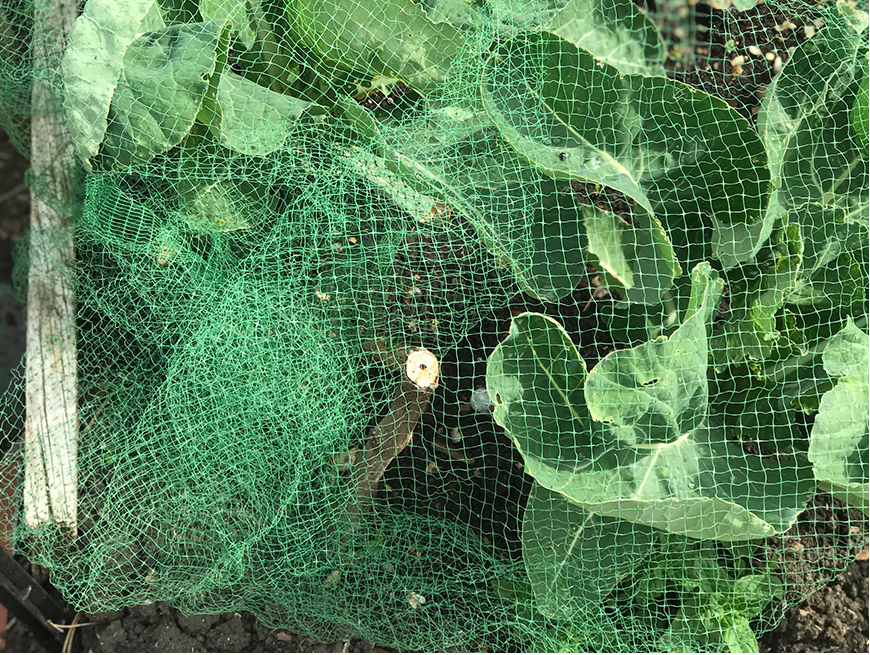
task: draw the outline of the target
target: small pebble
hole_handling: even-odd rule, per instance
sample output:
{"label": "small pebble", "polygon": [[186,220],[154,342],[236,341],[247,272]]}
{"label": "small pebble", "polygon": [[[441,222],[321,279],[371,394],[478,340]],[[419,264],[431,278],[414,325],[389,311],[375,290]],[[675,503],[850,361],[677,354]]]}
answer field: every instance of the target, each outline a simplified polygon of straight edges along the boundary
{"label": "small pebble", "polygon": [[731,64],[732,68],[731,74],[735,76],[739,76],[742,72],[742,66],[745,60],[744,56],[741,55],[736,57],[731,60]]}
{"label": "small pebble", "polygon": [[782,69],[783,65],[783,63],[782,59],[778,56],[774,59],[773,65],[773,69],[775,73],[779,73]]}
{"label": "small pebble", "polygon": [[456,442],[461,442],[462,436],[458,428],[451,428],[449,432],[449,437],[451,441]]}
{"label": "small pebble", "polygon": [[767,61],[773,61],[777,55],[772,51],[765,54],[765,57]]}
{"label": "small pebble", "polygon": [[747,49],[750,54],[754,56],[762,56],[762,52],[760,48],[756,45],[752,45],[747,48]]}
{"label": "small pebble", "polygon": [[811,38],[815,35],[816,31],[815,27],[811,25],[808,25],[804,27],[804,34],[807,39]]}

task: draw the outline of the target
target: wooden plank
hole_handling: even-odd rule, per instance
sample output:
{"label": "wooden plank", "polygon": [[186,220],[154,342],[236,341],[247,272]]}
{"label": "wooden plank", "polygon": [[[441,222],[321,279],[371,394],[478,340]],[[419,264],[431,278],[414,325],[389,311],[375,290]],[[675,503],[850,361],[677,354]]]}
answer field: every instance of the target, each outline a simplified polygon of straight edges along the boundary
{"label": "wooden plank", "polygon": [[77,171],[71,142],[66,132],[61,100],[55,92],[63,49],[77,12],[77,1],[51,0],[35,3],[33,50],[34,78],[31,100],[32,142],[31,161],[33,174],[27,312],[25,400],[26,404],[25,441],[24,502],[25,525],[33,530],[51,521],[75,533],[77,505],[77,364],[74,291],[67,268],[74,259],[72,216],[74,207]]}

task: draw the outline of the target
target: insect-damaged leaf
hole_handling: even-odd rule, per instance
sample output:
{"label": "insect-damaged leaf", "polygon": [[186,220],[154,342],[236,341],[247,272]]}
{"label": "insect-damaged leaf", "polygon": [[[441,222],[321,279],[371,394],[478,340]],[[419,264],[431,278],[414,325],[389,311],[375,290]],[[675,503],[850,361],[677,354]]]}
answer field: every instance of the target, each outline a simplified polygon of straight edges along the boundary
{"label": "insect-damaged leaf", "polygon": [[753,223],[761,219],[767,200],[769,176],[764,148],[749,123],[721,100],[664,77],[626,75],[556,35],[541,32],[516,35],[489,58],[482,75],[481,90],[485,109],[508,143],[543,172],[557,179],[576,179],[617,189],[668,226],[669,218],[683,219],[687,216],[713,216],[725,223]]}
{"label": "insect-damaged leaf", "polygon": [[289,23],[305,44],[326,60],[348,70],[367,74],[401,78],[410,86],[424,94],[431,93],[446,81],[448,69],[464,52],[464,41],[459,32],[449,23],[433,23],[421,7],[408,0],[290,0],[289,5]]}
{"label": "insect-damaged leaf", "polygon": [[868,447],[870,404],[870,388],[867,383],[870,372],[870,338],[849,319],[844,328],[828,342],[823,353],[824,371],[838,379],[837,385],[823,396],[811,435],[809,453],[815,475],[821,486],[846,502],[869,512],[870,494],[868,487],[870,480],[870,464],[868,460]]}
{"label": "insect-damaged leaf", "polygon": [[744,453],[740,446],[727,440],[719,419],[708,416],[707,381],[707,325],[718,304],[722,283],[707,264],[694,268],[692,294],[684,323],[669,339],[659,338],[629,350],[615,351],[602,360],[585,381],[585,402],[578,396],[586,372],[577,352],[561,328],[548,318],[524,314],[515,320],[509,337],[491,356],[487,377],[488,390],[495,403],[494,419],[507,430],[524,456],[526,469],[542,486],[560,493],[594,513],[638,523],[698,539],[744,540],[766,537],[789,528],[806,502],[813,486],[808,464],[791,455],[773,461]]}
{"label": "insect-damaged leaf", "polygon": [[693,283],[689,314],[682,324],[669,338],[659,337],[634,348],[612,352],[595,367],[585,385],[585,395],[592,418],[605,423],[613,434],[627,445],[652,446],[673,442],[703,424],[708,401],[706,368],[708,355],[707,328],[713,313],[717,308],[723,285],[709,266],[697,266],[692,275]]}

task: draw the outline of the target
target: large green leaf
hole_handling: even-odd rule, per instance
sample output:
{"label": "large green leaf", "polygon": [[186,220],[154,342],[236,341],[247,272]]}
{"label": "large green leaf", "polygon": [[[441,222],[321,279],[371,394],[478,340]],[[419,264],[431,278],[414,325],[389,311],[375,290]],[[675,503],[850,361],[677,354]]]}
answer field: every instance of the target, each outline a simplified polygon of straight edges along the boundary
{"label": "large green leaf", "polygon": [[541,484],[549,484],[590,511],[627,520],[698,539],[717,539],[726,541],[759,539],[783,532],[793,524],[811,496],[813,487],[809,466],[798,457],[785,455],[773,462],[745,453],[740,446],[727,440],[719,425],[702,425],[673,442],[645,450],[627,449],[610,453],[596,461],[592,467],[568,480],[564,475],[550,476]]}
{"label": "large green leaf", "polygon": [[[718,304],[722,285],[707,263],[692,270],[692,294],[684,323],[668,339],[662,338],[607,355],[587,377],[584,404],[577,393],[585,376],[582,360],[562,329],[547,317],[525,314],[515,319],[508,337],[494,352],[488,364],[487,385],[495,404],[494,419],[507,430],[524,457],[526,469],[542,486],[560,493],[590,511],[699,539],[744,540],[766,537],[789,528],[805,504],[813,488],[810,466],[796,455],[771,460],[744,453],[739,445],[727,439],[719,419],[709,416],[707,393],[707,326]],[[603,428],[589,417],[606,421]]]}
{"label": "large green leaf", "polygon": [[863,140],[852,125],[852,110],[867,75],[867,55],[866,38],[860,34],[844,19],[836,20],[832,17],[820,33],[798,47],[769,87],[758,116],[758,129],[768,153],[772,181],[781,193],[780,202],[787,208],[795,208],[814,202],[824,209],[866,216],[868,209],[868,152]]}
{"label": "large green leaf", "polygon": [[62,66],[67,124],[75,151],[87,170],[91,170],[91,158],[97,154],[106,133],[111,102],[125,65],[125,52],[142,32],[143,22],[148,16],[152,16],[156,5],[155,0],[90,0],[70,31],[70,42],[64,54]]}
{"label": "large green leaf", "polygon": [[220,58],[225,58],[228,41],[227,23],[218,21],[182,25],[175,25],[150,32],[135,39],[128,47],[123,60],[123,68],[108,112],[108,126],[99,156],[106,168],[120,168],[147,162],[180,143],[189,132],[202,106]]}
{"label": "large green leaf", "polygon": [[653,22],[630,0],[569,0],[563,9],[554,16],[547,26],[547,30],[580,47],[625,73],[635,73],[649,75],[665,75],[664,63],[667,53],[665,44]]}
{"label": "large green leaf", "polygon": [[868,460],[868,438],[870,434],[870,387],[867,380],[870,375],[870,337],[858,328],[850,319],[845,327],[827,343],[823,355],[824,368],[828,374],[839,379],[836,386],[823,396],[811,434],[809,456],[813,464],[815,475],[821,486],[847,502],[870,512],[868,485],[870,481],[870,464]]}
{"label": "large green leaf", "polygon": [[570,502],[564,496],[536,484],[532,487],[523,517],[522,536],[524,562],[540,612],[551,618],[569,620],[577,615],[597,611],[594,607],[610,594],[619,582],[644,563],[644,558],[650,551],[654,538],[653,531],[645,527],[591,513]]}
{"label": "large green leaf", "polygon": [[625,75],[562,38],[548,33],[516,35],[489,58],[482,76],[481,90],[486,111],[505,139],[525,158],[553,178],[589,181],[616,189],[633,199],[639,207],[660,218],[667,227],[670,217],[682,223],[688,217],[711,216],[726,224],[757,222],[767,204],[769,177],[763,145],[750,125],[723,101],[678,82],[661,77]]}
{"label": "large green leaf", "polygon": [[464,42],[459,32],[447,22],[433,23],[422,8],[410,0],[292,0],[288,3],[290,25],[308,47],[326,60],[349,70],[366,74],[401,78],[410,86],[424,94],[433,92],[446,81],[449,68],[462,56],[465,49]]}
{"label": "large green leaf", "polygon": [[593,433],[592,423],[583,400],[583,388],[586,378],[585,364],[567,334],[557,322],[541,314],[525,313],[514,318],[508,336],[490,355],[487,365],[487,390],[494,405],[493,417],[508,433],[529,464],[572,471],[574,467],[586,465],[607,447],[603,432]]}
{"label": "large green leaf", "polygon": [[221,76],[217,89],[217,104],[219,110],[210,122],[209,128],[222,145],[243,154],[263,156],[281,148],[302,113],[313,107],[312,103],[267,89],[230,71],[225,71]]}
{"label": "large green leaf", "polygon": [[[418,119],[397,127],[380,125],[354,102],[341,104],[343,122],[348,131],[361,136],[373,153],[369,153],[353,138],[351,165],[391,196],[396,203],[417,217],[422,207],[411,191],[443,203],[450,213],[468,221],[501,265],[510,268],[521,288],[534,297],[553,302],[570,293],[586,274],[584,222],[602,210],[577,203],[569,190],[534,170],[501,142],[482,110],[462,105],[449,105],[436,99],[426,102],[427,110]],[[335,129],[330,123],[326,129],[334,133]]]}
{"label": "large green leaf", "polygon": [[675,441],[701,425],[706,418],[707,396],[707,327],[717,307],[723,284],[707,265],[693,270],[693,284],[690,314],[670,337],[660,337],[631,349],[613,351],[596,366],[585,385],[585,397],[592,417],[607,424],[611,432],[625,444],[651,447]]}
{"label": "large green leaf", "polygon": [[502,35],[541,29],[558,35],[626,73],[638,73],[650,75],[665,75],[664,62],[667,54],[665,43],[653,22],[631,0],[528,0],[490,1],[487,5],[471,0],[422,0],[421,4],[431,21],[449,23],[460,30],[470,41],[479,37],[490,38],[487,34],[494,30]]}

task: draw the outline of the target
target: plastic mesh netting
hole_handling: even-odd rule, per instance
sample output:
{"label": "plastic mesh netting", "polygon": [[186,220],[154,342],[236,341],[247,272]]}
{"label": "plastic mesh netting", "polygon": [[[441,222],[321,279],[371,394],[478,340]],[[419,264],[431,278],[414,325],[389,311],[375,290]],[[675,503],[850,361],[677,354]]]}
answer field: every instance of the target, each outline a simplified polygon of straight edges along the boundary
{"label": "plastic mesh netting", "polygon": [[[193,614],[248,609],[265,623],[323,638],[353,635],[403,650],[636,651],[751,651],[787,609],[830,580],[868,543],[868,56],[866,3],[608,0],[86,0],[67,35],[56,20],[61,0],[1,0],[0,5],[0,123],[34,164],[33,194],[71,224],[36,234],[19,264],[20,281],[37,266],[74,292],[75,471],[74,521],[34,520],[23,490],[15,541],[77,608],[92,611],[166,600]],[[44,121],[65,137],[37,168]],[[6,467],[36,457],[30,443],[6,454]],[[9,397],[24,389],[35,364],[33,350]],[[55,172],[63,152],[71,163],[60,185]],[[24,425],[9,399],[5,422]]]}

